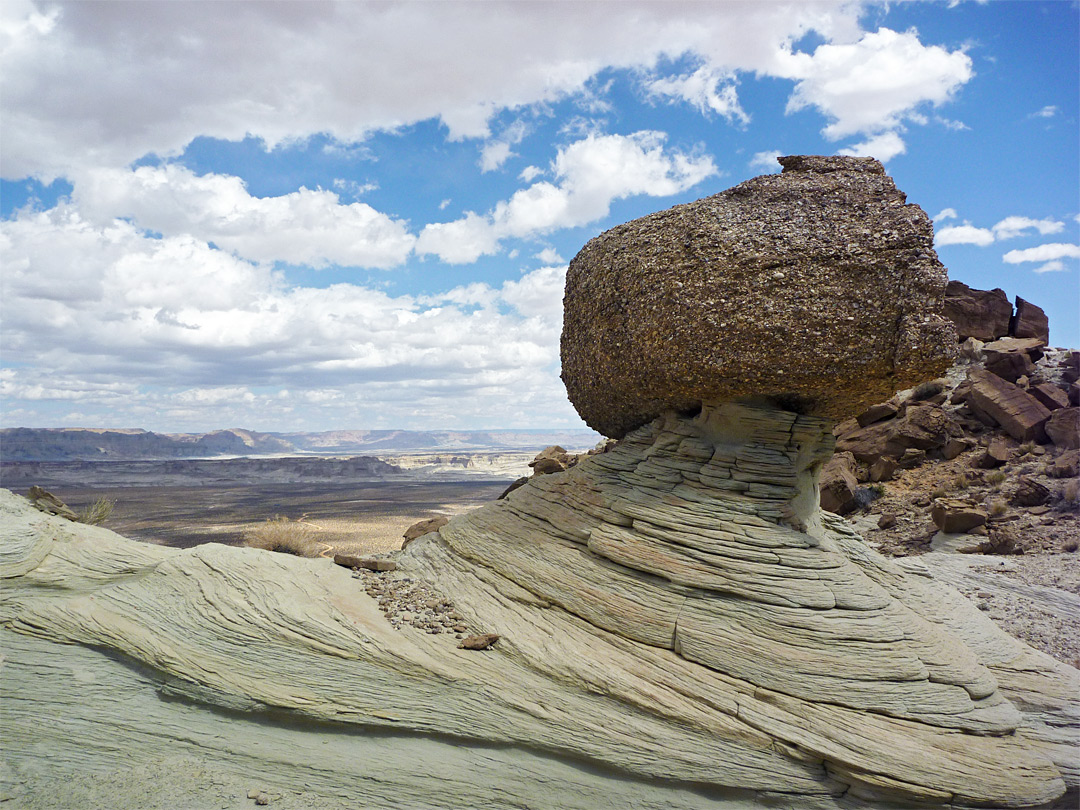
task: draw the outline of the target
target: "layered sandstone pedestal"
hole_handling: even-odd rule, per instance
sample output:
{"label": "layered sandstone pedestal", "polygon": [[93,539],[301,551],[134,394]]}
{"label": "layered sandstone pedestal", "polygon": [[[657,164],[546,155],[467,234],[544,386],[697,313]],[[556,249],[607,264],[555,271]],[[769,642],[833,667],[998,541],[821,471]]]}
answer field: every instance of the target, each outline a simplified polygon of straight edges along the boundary
{"label": "layered sandstone pedestal", "polygon": [[[167,783],[180,772],[208,773],[203,797],[227,805],[228,792],[270,783],[285,806],[615,808],[866,808],[922,806],[1032,807],[1051,804],[1080,783],[1077,759],[1079,672],[1009,638],[958,593],[938,585],[917,561],[891,562],[867,548],[845,522],[818,509],[817,472],[832,452],[832,419],[777,406],[817,401],[806,388],[733,398],[685,387],[677,409],[637,410],[618,445],[561,473],[535,477],[506,497],[410,542],[392,573],[379,574],[381,592],[420,584],[449,599],[471,633],[499,633],[499,642],[483,652],[459,649],[455,637],[389,622],[360,579],[333,563],[211,544],[181,551],[145,545],[35,512],[26,502],[0,490],[4,746],[8,791],[29,806],[66,806],[40,801],[44,791],[118,807],[119,785]],[[185,791],[160,806],[201,806]],[[904,369],[894,352],[880,368]]]}

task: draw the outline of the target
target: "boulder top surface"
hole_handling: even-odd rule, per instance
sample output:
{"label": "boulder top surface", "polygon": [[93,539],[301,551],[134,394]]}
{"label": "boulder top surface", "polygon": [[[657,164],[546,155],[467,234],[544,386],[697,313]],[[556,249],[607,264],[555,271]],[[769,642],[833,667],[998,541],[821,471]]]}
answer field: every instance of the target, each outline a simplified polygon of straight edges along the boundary
{"label": "boulder top surface", "polygon": [[953,325],[942,316],[946,273],[934,250],[932,224],[922,208],[910,203],[874,158],[789,156],[778,158],[784,172],[753,178],[721,193],[625,223],[591,240],[571,262],[567,278],[562,346],[563,378],[570,398],[585,422],[606,436],[619,437],[667,410],[693,411],[708,401],[767,401],[798,412],[835,419],[848,417],[900,390],[939,375],[951,363],[956,341]]}

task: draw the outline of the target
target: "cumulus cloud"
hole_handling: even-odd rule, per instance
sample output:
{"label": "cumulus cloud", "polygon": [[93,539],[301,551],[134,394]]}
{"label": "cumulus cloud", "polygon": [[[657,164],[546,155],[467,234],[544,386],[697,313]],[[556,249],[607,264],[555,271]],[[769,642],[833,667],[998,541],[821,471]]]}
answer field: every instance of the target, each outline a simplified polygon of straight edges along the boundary
{"label": "cumulus cloud", "polygon": [[936,106],[948,102],[973,75],[972,61],[962,50],[950,51],[939,46],[924,46],[914,30],[898,32],[883,27],[875,32],[866,33],[855,42],[823,43],[810,54],[789,51],[779,54],[775,73],[795,80],[796,84],[787,106],[789,113],[813,107],[832,120],[822,133],[833,141],[858,134],[869,138],[852,149],[861,150],[871,146],[893,156],[904,151],[899,134],[906,122],[926,123],[918,109],[928,104]]}
{"label": "cumulus cloud", "polygon": [[646,91],[654,97],[664,98],[671,102],[682,101],[691,104],[704,114],[715,113],[732,122],[747,124],[751,118],[740,106],[737,94],[737,80],[732,73],[707,66],[702,66],[692,73],[670,77],[656,78],[646,83]]}
{"label": "cumulus cloud", "polygon": [[776,159],[784,154],[776,149],[772,151],[763,151],[755,153],[747,165],[751,168],[761,168],[771,172],[779,172],[782,168]]}
{"label": "cumulus cloud", "polygon": [[[628,3],[615,15],[606,4],[564,3],[556,16],[543,4],[491,3],[479,14],[462,14],[460,5],[441,3],[199,4],[179,2],[115,4],[75,2],[5,4],[7,43],[2,56],[6,134],[0,169],[5,177],[65,175],[85,166],[125,166],[147,154],[176,155],[198,135],[235,140],[251,135],[271,146],[323,132],[345,145],[420,121],[441,119],[451,139],[489,138],[495,114],[570,97],[590,98],[596,78],[606,69],[638,70],[648,91],[742,123],[748,117],[738,102],[735,81],[740,71],[795,80],[790,109],[817,108],[832,121],[825,133],[835,138],[893,130],[920,105],[946,102],[971,75],[971,62],[964,53],[922,44],[914,32],[859,32],[859,5],[842,0],[790,4],[744,3],[693,4],[690,9],[655,3]],[[656,65],[690,57],[699,67],[675,77],[656,75]],[[791,45],[812,31],[827,41],[812,53],[794,52]],[[508,148],[491,144],[486,155],[488,165],[498,163]]]}
{"label": "cumulus cloud", "polygon": [[[954,244],[971,244],[979,246],[986,246],[997,241],[1014,238],[1025,235],[1033,229],[1042,235],[1057,233],[1064,229],[1064,223],[1048,218],[1037,220],[1028,217],[1015,215],[1006,217],[989,228],[976,227],[966,220],[963,225],[949,226],[937,229],[935,233],[935,243],[939,246]],[[946,208],[933,219],[937,222],[957,218],[957,212],[951,208]]]}
{"label": "cumulus cloud", "polygon": [[861,143],[839,150],[838,154],[853,156],[867,156],[874,157],[883,162],[888,162],[891,158],[906,152],[906,147],[902,138],[895,132],[886,132],[874,136]]}
{"label": "cumulus cloud", "polygon": [[[341,391],[345,398],[319,398],[323,423],[371,425],[379,414],[391,413],[410,426],[458,424],[467,417],[490,424],[481,407],[493,401],[521,405],[518,424],[579,424],[558,382],[558,345],[565,266],[540,268],[497,286],[470,284],[425,297],[389,294],[354,284],[335,284],[325,288],[293,287],[264,265],[247,261],[186,235],[150,238],[131,222],[90,223],[67,205],[0,223],[0,252],[5,360],[13,365],[0,379],[8,401],[78,401],[86,415],[122,401],[127,418],[209,423],[234,424],[250,415],[252,425],[302,415],[308,391]],[[313,410],[295,419],[315,419]]]}
{"label": "cumulus cloud", "polygon": [[1037,230],[1040,235],[1047,235],[1061,232],[1064,228],[1064,223],[1053,219],[1048,219],[1037,220],[1022,216],[1009,216],[995,224],[992,228],[996,239],[1006,239],[1013,238],[1023,235],[1031,229]]}
{"label": "cumulus cloud", "polygon": [[364,203],[343,204],[333,191],[301,189],[283,196],[262,198],[250,196],[240,178],[216,174],[198,175],[179,165],[145,166],[135,170],[98,168],[78,174],[72,198],[85,218],[102,225],[116,218],[128,218],[141,228],[169,235],[189,234],[255,261],[281,261],[318,267],[333,264],[386,268],[401,264],[411,252],[415,239],[403,221],[392,219]]}
{"label": "cumulus cloud", "polygon": [[1065,270],[1066,268],[1063,262],[1059,260],[1054,260],[1048,262],[1041,266],[1034,269],[1035,274],[1041,274],[1051,272],[1056,272]]}
{"label": "cumulus cloud", "polygon": [[957,226],[948,226],[935,231],[935,245],[939,247],[952,244],[971,244],[981,246],[989,245],[995,241],[994,233],[990,229],[975,227],[969,224]]}
{"label": "cumulus cloud", "polygon": [[418,253],[433,254],[450,263],[470,262],[498,251],[500,240],[511,237],[528,237],[592,222],[606,215],[612,201],[634,195],[667,196],[681,192],[718,173],[710,156],[665,150],[665,134],[653,131],[642,131],[628,135],[590,135],[559,150],[551,167],[556,183],[542,181],[515,192],[509,200],[499,202],[489,214],[482,216],[470,211],[464,218],[451,222],[426,225],[415,246]]}
{"label": "cumulus cloud", "polygon": [[1003,255],[1003,261],[1012,264],[1030,262],[1049,262],[1066,258],[1080,258],[1080,245],[1065,243],[1049,243],[1026,249],[1012,250]]}

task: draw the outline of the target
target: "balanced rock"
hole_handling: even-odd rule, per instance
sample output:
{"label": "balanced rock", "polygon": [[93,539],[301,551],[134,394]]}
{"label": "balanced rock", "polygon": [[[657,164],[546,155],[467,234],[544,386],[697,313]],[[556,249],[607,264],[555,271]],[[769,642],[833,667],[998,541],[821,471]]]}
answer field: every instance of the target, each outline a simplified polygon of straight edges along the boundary
{"label": "balanced rock", "polygon": [[1005,292],[996,288],[990,291],[972,289],[965,284],[956,280],[950,280],[946,286],[944,304],[944,315],[953,322],[960,340],[972,338],[982,341],[991,341],[1009,334],[1010,321],[1013,314],[1013,308]]}
{"label": "balanced rock", "polygon": [[931,222],[920,207],[910,204],[873,158],[792,156],[779,158],[784,172],[751,179],[725,192],[621,225],[591,240],[571,262],[567,277],[562,345],[563,377],[570,399],[586,423],[607,436],[620,437],[666,410],[693,412],[705,401],[751,400],[772,402],[804,413],[838,419],[851,416],[905,388],[939,375],[949,366],[956,347],[955,329],[942,315],[946,274],[934,251]]}

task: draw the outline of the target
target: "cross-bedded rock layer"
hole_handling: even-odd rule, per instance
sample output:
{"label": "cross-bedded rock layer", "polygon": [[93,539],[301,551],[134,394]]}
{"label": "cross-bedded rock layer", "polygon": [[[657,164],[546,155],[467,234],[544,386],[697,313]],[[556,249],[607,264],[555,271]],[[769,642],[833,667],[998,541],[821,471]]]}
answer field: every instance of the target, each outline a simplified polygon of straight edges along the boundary
{"label": "cross-bedded rock layer", "polygon": [[605,435],[619,437],[668,409],[692,410],[704,401],[768,399],[807,413],[841,419],[914,384],[935,377],[949,366],[956,340],[953,325],[941,316],[947,275],[934,250],[931,220],[898,190],[879,162],[870,158],[793,156],[780,158],[784,173],[754,178],[724,192],[618,226],[591,240],[571,262],[567,278],[562,346],[563,377],[571,401],[588,424]]}
{"label": "cross-bedded rock layer", "polygon": [[[337,777],[323,773],[313,783],[330,792],[362,784],[367,803],[390,806],[574,807],[581,785],[543,756],[602,764],[626,775],[601,788],[612,806],[723,808],[788,805],[810,808],[890,807],[909,801],[1015,807],[1048,803],[1075,781],[1077,672],[1008,638],[958,594],[937,587],[913,564],[903,567],[872,552],[839,520],[816,509],[816,469],[833,448],[827,421],[767,407],[708,403],[696,418],[668,414],[564,472],[535,477],[512,494],[409,543],[382,590],[423,586],[450,599],[468,633],[498,633],[497,645],[480,653],[459,649],[455,637],[388,621],[365,586],[332,562],[212,545],[181,551],[137,544],[98,529],[78,528],[3,499],[5,597],[0,620],[19,633],[118,651],[152,669],[173,694],[246,711],[287,709],[275,722],[295,725],[302,718],[333,720],[355,733],[357,754]],[[395,762],[392,775],[365,771],[366,750],[384,745],[385,733],[448,735],[480,761],[504,760],[513,790],[422,779],[423,763]],[[32,717],[52,706],[44,679],[32,690],[9,689],[6,750],[29,753],[48,733]],[[70,733],[49,741],[56,762],[87,757],[85,741]],[[120,694],[110,711],[117,727],[137,726]],[[31,650],[17,659],[19,672],[45,666]],[[406,801],[397,792],[408,769],[417,770]],[[102,700],[106,684],[99,675],[92,694]],[[64,690],[85,688],[67,678]]]}

